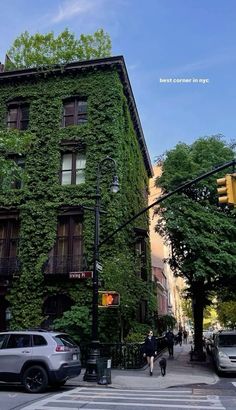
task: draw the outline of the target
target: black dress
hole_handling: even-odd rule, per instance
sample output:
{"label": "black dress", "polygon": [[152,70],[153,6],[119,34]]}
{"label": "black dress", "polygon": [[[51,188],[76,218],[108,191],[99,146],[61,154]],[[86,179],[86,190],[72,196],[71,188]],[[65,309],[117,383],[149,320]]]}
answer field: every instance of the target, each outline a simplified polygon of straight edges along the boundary
{"label": "black dress", "polygon": [[143,350],[143,351],[146,355],[147,356],[152,357],[150,356],[154,356],[157,349],[157,347],[156,338],[153,336],[150,337],[152,338],[148,337],[146,338],[144,343]]}

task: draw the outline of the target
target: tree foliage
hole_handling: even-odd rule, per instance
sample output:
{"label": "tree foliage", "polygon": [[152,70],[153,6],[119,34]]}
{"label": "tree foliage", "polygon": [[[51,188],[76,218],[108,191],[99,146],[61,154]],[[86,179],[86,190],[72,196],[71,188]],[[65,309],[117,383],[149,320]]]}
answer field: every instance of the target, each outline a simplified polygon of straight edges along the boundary
{"label": "tree foliage", "polygon": [[84,306],[75,306],[77,305],[71,307],[71,311],[65,311],[62,317],[55,320],[53,325],[54,329],[66,332],[70,334],[75,340],[79,342],[88,340],[90,336],[91,320],[91,316],[88,307]]}
{"label": "tree foliage", "polygon": [[222,280],[222,286],[217,293],[217,308],[218,318],[222,326],[229,327],[236,327],[236,295],[235,291],[236,287],[236,275],[233,277],[226,277],[224,282]]}
{"label": "tree foliage", "polygon": [[236,324],[236,301],[234,300],[230,300],[232,301],[225,301],[218,304],[217,310],[218,314],[218,318],[222,326],[227,327],[235,328]]}
{"label": "tree foliage", "polygon": [[[171,246],[172,252],[169,262],[174,274],[185,278],[188,288],[188,292],[192,299],[194,315],[196,343],[201,351],[201,339],[203,312],[204,308],[210,301],[211,292],[219,287],[226,276],[234,276],[236,271],[236,228],[235,221],[236,213],[227,207],[221,208],[217,205],[216,186],[216,178],[223,175],[214,175],[203,180],[199,183],[188,188],[165,201],[156,211],[160,216],[156,230],[163,235]],[[214,166],[231,160],[235,156],[232,148],[226,145],[220,136],[214,136],[199,139],[191,145],[180,143],[172,150],[167,153],[162,165],[163,175],[157,179],[156,184],[166,192],[170,191],[187,180],[191,180],[209,170]]]}
{"label": "tree foliage", "polygon": [[56,37],[53,32],[42,34],[38,33],[31,35],[26,31],[16,38],[13,44],[7,52],[7,56],[9,57],[6,62],[6,70],[25,68],[29,68],[41,66],[46,66],[54,64],[65,64],[77,60],[85,60],[97,58],[107,57],[111,55],[111,41],[110,36],[101,29],[97,30],[94,34],[90,35],[81,34],[80,38],[78,40],[67,28]]}

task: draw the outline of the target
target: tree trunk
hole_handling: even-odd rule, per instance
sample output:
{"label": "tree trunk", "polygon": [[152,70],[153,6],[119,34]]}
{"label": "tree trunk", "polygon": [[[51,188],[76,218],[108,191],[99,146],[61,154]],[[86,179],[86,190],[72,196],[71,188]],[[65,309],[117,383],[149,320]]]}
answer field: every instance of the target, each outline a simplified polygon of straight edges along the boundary
{"label": "tree trunk", "polygon": [[202,337],[203,329],[203,314],[205,302],[204,282],[202,280],[198,280],[192,284],[192,290],[193,296],[192,300],[193,304],[194,331],[194,354],[197,360],[202,360],[205,356],[203,352],[203,341]]}

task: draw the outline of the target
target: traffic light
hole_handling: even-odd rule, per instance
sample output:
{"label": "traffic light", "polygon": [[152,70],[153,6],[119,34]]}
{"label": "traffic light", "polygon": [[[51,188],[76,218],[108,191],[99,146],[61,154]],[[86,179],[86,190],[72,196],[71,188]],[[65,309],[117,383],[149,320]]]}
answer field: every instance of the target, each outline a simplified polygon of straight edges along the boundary
{"label": "traffic light", "polygon": [[236,173],[232,174],[228,174],[224,177],[219,179],[217,179],[217,184],[219,187],[217,190],[219,197],[219,203],[225,203],[232,204],[236,205]]}
{"label": "traffic light", "polygon": [[99,307],[110,307],[108,308],[116,307],[120,305],[120,295],[118,292],[112,291],[99,291],[100,297]]}

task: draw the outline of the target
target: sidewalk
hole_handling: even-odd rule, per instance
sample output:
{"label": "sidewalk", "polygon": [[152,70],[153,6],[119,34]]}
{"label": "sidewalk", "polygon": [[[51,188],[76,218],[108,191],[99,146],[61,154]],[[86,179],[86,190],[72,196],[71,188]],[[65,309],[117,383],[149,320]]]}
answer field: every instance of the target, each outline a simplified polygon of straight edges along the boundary
{"label": "sidewalk", "polygon": [[[208,357],[206,362],[201,363],[197,362],[190,362],[190,344],[174,346],[174,358],[169,358],[168,353],[164,353],[163,355],[167,360],[167,371],[164,378],[160,373],[159,363],[160,357],[155,361],[153,374],[152,378],[149,374],[149,368],[147,367],[137,370],[121,370],[113,369],[111,374],[112,384],[107,386],[111,388],[134,389],[159,389],[177,386],[185,386],[189,384],[215,384],[219,379],[215,373]],[[69,380],[66,384],[71,385],[87,387],[98,387],[98,383],[83,382],[83,376],[84,370],[79,377]]]}

